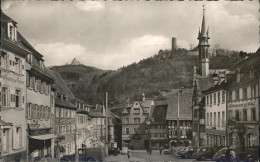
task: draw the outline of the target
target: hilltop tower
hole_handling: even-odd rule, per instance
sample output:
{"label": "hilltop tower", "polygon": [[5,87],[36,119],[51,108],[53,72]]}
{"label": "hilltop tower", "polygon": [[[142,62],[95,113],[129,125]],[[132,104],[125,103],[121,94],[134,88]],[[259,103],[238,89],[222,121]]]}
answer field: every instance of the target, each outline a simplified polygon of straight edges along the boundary
{"label": "hilltop tower", "polygon": [[203,14],[202,25],[200,29],[199,27],[198,38],[197,38],[199,41],[198,47],[199,51],[199,56],[200,64],[199,68],[201,76],[206,77],[209,75],[209,53],[208,49],[209,47],[208,40],[210,39],[209,36],[209,29],[210,28],[206,29],[205,9],[203,4]]}
{"label": "hilltop tower", "polygon": [[172,37],[172,51],[177,49],[177,39],[174,37]]}

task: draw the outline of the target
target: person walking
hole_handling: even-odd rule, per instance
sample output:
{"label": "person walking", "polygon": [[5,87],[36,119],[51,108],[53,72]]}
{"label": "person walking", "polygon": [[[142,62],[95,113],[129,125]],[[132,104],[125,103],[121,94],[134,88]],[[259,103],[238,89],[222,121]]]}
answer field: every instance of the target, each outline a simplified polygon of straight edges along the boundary
{"label": "person walking", "polygon": [[128,161],[130,159],[131,153],[128,149],[127,155],[128,157]]}
{"label": "person walking", "polygon": [[160,152],[160,156],[162,153],[162,148],[160,146],[159,150]]}
{"label": "person walking", "polygon": [[152,148],[150,148],[150,156],[152,153]]}

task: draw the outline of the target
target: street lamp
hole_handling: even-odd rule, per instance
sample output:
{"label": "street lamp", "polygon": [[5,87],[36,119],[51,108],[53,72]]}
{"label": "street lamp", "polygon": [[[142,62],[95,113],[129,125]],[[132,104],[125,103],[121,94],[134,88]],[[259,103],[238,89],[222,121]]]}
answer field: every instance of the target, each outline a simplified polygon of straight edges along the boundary
{"label": "street lamp", "polygon": [[178,107],[177,112],[177,145],[178,147],[179,140],[180,130],[179,115],[179,97],[182,92],[184,88],[183,86],[182,88],[178,90],[177,94],[178,100],[178,105],[177,109]]}
{"label": "street lamp", "polygon": [[151,135],[150,130],[151,126],[150,128],[151,122],[149,119],[146,123],[148,126],[148,132],[149,144],[149,148],[151,148]]}

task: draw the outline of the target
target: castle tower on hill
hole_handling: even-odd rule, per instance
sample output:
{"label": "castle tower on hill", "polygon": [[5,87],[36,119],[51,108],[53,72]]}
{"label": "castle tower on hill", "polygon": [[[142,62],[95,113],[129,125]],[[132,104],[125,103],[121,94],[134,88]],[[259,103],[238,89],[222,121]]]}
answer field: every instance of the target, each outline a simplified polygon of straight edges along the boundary
{"label": "castle tower on hill", "polygon": [[209,75],[209,50],[208,52],[209,47],[208,40],[210,39],[209,36],[209,29],[210,28],[206,29],[205,9],[203,4],[203,16],[201,28],[199,30],[198,35],[199,45],[198,43],[199,54],[200,64],[199,68],[201,76],[206,77]]}
{"label": "castle tower on hill", "polygon": [[81,63],[75,58],[74,58],[71,63],[71,65],[81,65]]}

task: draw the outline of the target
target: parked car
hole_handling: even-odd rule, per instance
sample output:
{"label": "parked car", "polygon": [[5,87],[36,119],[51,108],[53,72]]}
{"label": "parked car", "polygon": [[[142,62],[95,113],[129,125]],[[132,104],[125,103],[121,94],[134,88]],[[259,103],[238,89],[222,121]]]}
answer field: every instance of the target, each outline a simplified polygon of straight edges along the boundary
{"label": "parked car", "polygon": [[213,157],[215,153],[215,149],[212,147],[203,147],[199,149],[200,150],[194,153],[194,158],[199,161],[200,160],[213,159]]}
{"label": "parked car", "polygon": [[180,156],[180,154],[179,153],[187,147],[176,147],[176,148],[173,154],[175,155],[173,156]]}
{"label": "parked car", "polygon": [[194,152],[196,152],[197,148],[198,147],[194,147],[190,146],[191,147],[186,147],[186,148],[179,152],[179,154],[181,157],[182,158],[191,158]]}
{"label": "parked car", "polygon": [[227,147],[226,147],[221,149],[214,155],[213,160],[214,160],[218,162],[223,161],[244,161],[249,162],[258,161],[259,159],[259,148],[253,148],[242,150],[244,149],[232,147],[230,149],[230,157],[226,157],[226,153],[228,149]]}
{"label": "parked car", "polygon": [[[78,149],[79,161],[92,161],[101,162],[103,161],[105,156],[105,152],[104,148],[100,147],[96,147],[94,148],[84,148]],[[73,161],[77,160],[75,158],[75,154],[73,155],[65,155],[59,160],[62,161]]]}

